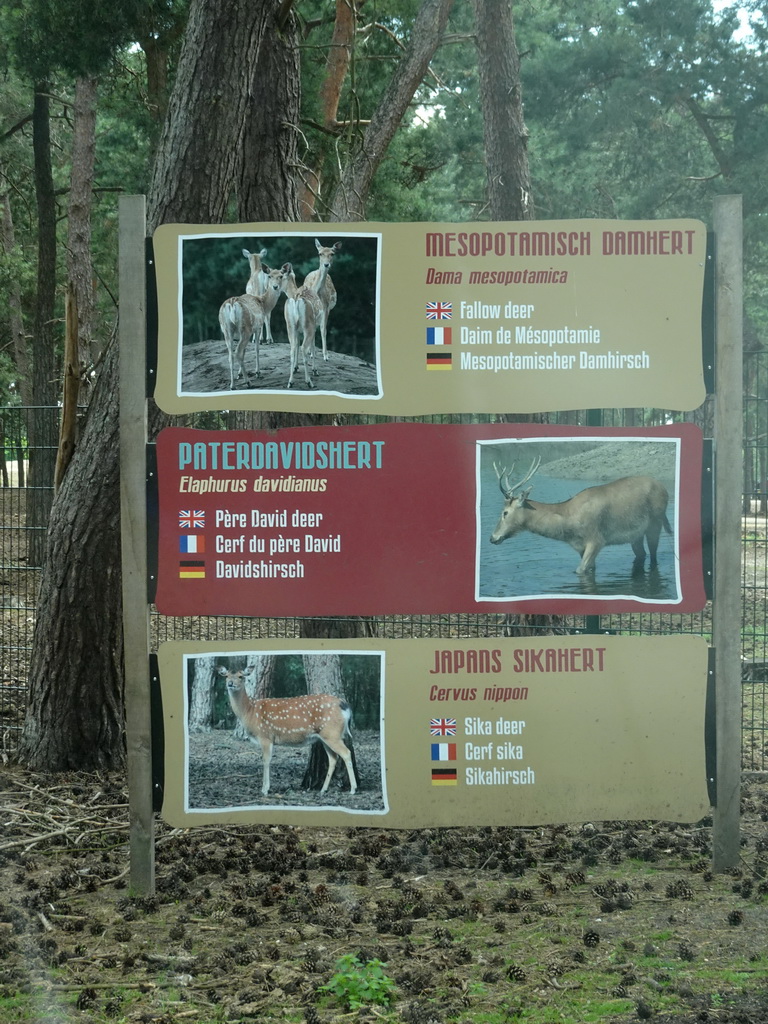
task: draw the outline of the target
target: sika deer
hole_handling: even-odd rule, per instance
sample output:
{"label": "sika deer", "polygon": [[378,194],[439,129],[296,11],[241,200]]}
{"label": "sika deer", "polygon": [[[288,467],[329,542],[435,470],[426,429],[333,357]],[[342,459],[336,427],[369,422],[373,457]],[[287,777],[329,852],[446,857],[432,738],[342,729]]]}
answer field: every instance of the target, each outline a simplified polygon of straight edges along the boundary
{"label": "sika deer", "polygon": [[270,764],[274,745],[297,745],[319,740],[323,744],[329,760],[329,768],[320,793],[327,791],[339,758],[344,762],[349,780],[351,793],[355,794],[357,787],[350,751],[343,738],[350,735],[351,708],[346,701],[330,694],[313,694],[301,697],[252,700],[245,691],[245,677],[253,671],[253,665],[242,671],[232,672],[221,666],[217,672],[225,678],[231,707],[252,741],[260,744],[263,755],[263,773],[262,794],[267,796],[270,786]]}

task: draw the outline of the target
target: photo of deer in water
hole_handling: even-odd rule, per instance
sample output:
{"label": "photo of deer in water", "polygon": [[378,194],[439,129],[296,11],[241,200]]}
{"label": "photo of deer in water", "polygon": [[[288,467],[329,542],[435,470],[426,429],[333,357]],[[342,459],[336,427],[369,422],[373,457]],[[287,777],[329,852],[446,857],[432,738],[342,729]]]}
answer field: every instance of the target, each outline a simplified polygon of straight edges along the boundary
{"label": "photo of deer in water", "polygon": [[587,594],[599,597],[626,597],[674,603],[680,599],[678,543],[676,516],[680,453],[677,439],[646,438],[556,439],[480,442],[478,446],[477,563],[478,598],[483,600]]}

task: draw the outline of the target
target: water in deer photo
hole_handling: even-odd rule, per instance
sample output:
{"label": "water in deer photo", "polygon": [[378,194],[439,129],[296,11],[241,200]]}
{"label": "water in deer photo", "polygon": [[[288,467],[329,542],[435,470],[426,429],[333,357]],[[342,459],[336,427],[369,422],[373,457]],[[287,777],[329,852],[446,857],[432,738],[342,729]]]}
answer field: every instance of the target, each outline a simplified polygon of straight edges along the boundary
{"label": "water in deer photo", "polygon": [[[482,453],[480,465],[477,553],[479,600],[524,597],[625,597],[648,601],[678,601],[680,596],[676,557],[675,450],[672,443],[653,451],[659,457],[649,461],[641,457],[652,452],[640,442],[603,442],[579,458],[567,459],[559,457],[565,441],[552,446],[523,443],[494,446],[494,450]],[[634,554],[630,543],[604,547],[597,555],[595,571],[577,575],[581,555],[567,543],[524,531],[493,545],[490,540],[505,503],[493,463],[505,468],[515,461],[517,469],[511,475],[511,484],[524,477],[535,456],[543,456],[542,465],[521,490],[531,489],[530,500],[550,503],[565,501],[587,488],[629,475],[652,475],[662,482],[670,494],[666,515],[673,533],[662,532],[657,551],[658,566],[651,568],[646,544],[646,559],[641,570],[634,567]],[[549,470],[562,473],[565,463],[572,462],[571,473],[579,478],[550,475]]]}

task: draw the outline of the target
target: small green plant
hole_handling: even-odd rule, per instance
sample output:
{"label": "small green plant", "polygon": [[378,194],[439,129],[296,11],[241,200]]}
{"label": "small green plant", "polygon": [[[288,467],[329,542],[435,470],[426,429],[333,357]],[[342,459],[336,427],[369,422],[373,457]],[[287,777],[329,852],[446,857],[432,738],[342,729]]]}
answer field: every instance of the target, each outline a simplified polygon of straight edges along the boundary
{"label": "small green plant", "polygon": [[355,1010],[372,1004],[387,1005],[394,999],[395,983],[384,972],[386,964],[377,959],[370,960],[363,964],[355,954],[348,954],[339,958],[336,963],[336,972],[328,983],[319,988],[319,992],[331,996],[349,1010]]}

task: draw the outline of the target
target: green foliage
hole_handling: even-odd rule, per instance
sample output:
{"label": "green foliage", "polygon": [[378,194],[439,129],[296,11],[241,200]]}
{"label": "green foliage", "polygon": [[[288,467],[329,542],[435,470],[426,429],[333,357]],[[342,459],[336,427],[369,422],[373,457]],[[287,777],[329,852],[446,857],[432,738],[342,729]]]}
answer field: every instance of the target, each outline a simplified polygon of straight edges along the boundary
{"label": "green foliage", "polygon": [[97,75],[103,73],[111,64],[117,50],[150,35],[156,35],[186,9],[186,4],[167,0],[126,0],[107,7],[99,0],[8,0],[0,6],[0,27],[4,39],[19,69],[34,82],[46,81],[59,70],[72,75]]}
{"label": "green foliage", "polygon": [[[710,222],[713,197],[722,192],[744,195],[745,307],[760,341],[768,328],[768,243],[764,212],[768,205],[768,73],[768,23],[758,0],[737,6],[753,18],[751,36],[736,35],[737,5],[715,14],[711,0],[672,5],[664,0],[636,0],[619,6],[606,0],[544,0],[514,7],[535,208],[538,219],[695,217]],[[118,194],[148,191],[151,156],[159,127],[148,94],[146,59],[135,43],[168,45],[172,72],[187,0],[131,0],[112,8],[91,0],[8,0],[0,5],[0,57],[6,67],[0,114],[0,176],[10,196],[17,241],[15,252],[0,259],[0,322],[8,316],[3,297],[12,281],[19,285],[27,334],[35,311],[36,218],[29,124],[32,80],[48,80],[52,97],[52,145],[58,206],[60,269],[63,273],[74,75],[100,72],[98,107],[93,251],[98,307],[96,336],[103,346],[115,319]],[[471,4],[455,4],[444,42],[372,184],[366,212],[370,220],[482,220],[485,216],[485,164]],[[418,0],[381,0],[361,6],[349,73],[340,96],[338,120],[347,124],[332,135],[319,129],[321,91],[333,28],[333,5],[324,0],[305,0],[295,8],[302,21],[303,163],[321,170],[321,196],[331,196],[340,170],[360,145],[366,120],[373,115],[408,40]],[[233,238],[227,247],[184,260],[184,337],[187,342],[219,338],[218,310],[223,299],[243,292],[248,271],[240,249],[266,245],[270,265],[293,262],[299,283],[317,264],[313,238],[334,242],[333,233],[315,226],[304,237]],[[371,290],[376,255],[371,241],[348,241],[331,271],[340,299],[329,320],[333,348],[370,359],[376,322]],[[286,338],[280,308],[272,316],[276,339]]]}
{"label": "green foliage", "polygon": [[318,991],[333,998],[347,1010],[356,1010],[366,1006],[377,1005],[388,1006],[395,998],[395,982],[384,973],[386,964],[377,959],[370,960],[364,963],[354,954],[346,954],[336,961],[336,972],[327,984],[320,986]]}

